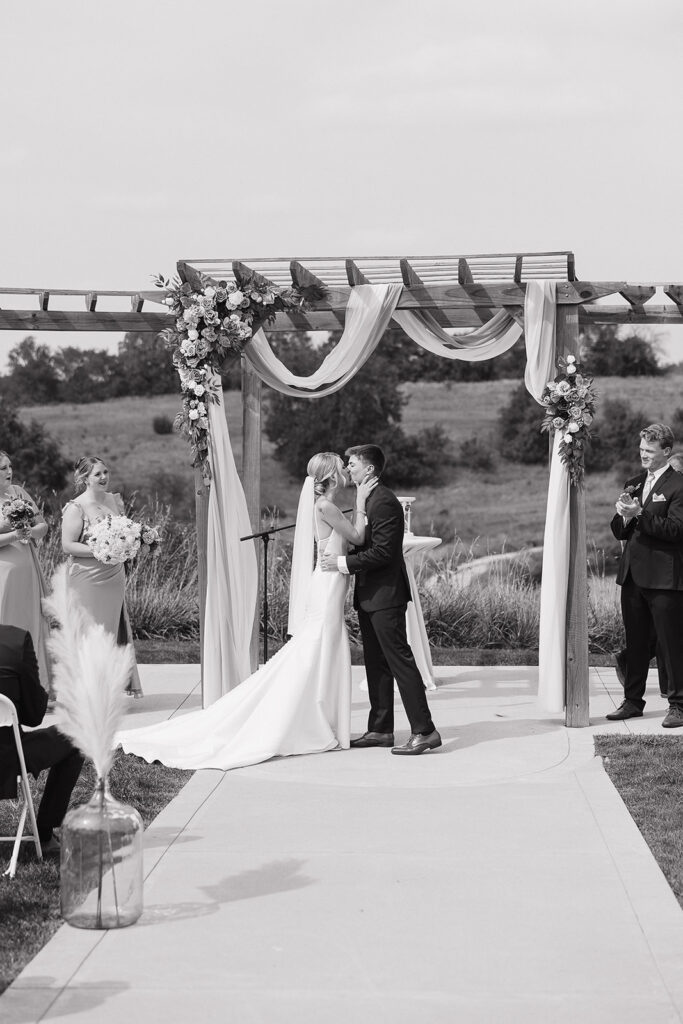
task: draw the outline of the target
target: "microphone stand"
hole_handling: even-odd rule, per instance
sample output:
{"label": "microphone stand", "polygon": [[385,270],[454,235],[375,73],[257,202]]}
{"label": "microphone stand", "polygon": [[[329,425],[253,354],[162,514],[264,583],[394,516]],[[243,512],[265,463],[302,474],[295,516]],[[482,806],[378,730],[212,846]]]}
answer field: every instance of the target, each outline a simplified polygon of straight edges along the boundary
{"label": "microphone stand", "polygon": [[247,541],[253,539],[261,539],[263,543],[263,609],[262,613],[263,629],[263,650],[264,664],[268,659],[268,589],[267,585],[268,575],[268,546],[272,534],[294,528],[295,524],[290,524],[284,526],[274,527],[240,538],[241,541]]}
{"label": "microphone stand", "polygon": [[[263,543],[263,608],[262,612],[263,630],[264,635],[263,640],[263,650],[264,664],[268,659],[268,588],[267,584],[268,578],[268,545],[273,534],[294,528],[296,524],[294,523],[284,526],[274,527],[240,538],[240,541],[247,541],[253,539],[261,539]],[[341,510],[344,514],[353,511],[352,509]]]}

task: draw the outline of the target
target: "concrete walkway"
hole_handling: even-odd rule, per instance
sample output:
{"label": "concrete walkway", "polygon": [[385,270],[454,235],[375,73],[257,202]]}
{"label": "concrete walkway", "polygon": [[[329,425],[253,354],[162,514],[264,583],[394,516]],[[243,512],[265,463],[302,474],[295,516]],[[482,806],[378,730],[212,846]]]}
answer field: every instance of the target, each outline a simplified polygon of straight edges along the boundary
{"label": "concrete walkway", "polygon": [[[591,671],[593,727],[571,731],[535,707],[536,668],[438,668],[439,688],[429,696],[445,746],[420,758],[399,758],[380,748],[282,759],[228,773],[200,771],[147,831],[145,913],[138,925],[121,931],[87,932],[64,926],[0,999],[0,1019],[8,1024],[49,1021],[109,1024],[242,1021],[248,1024],[412,1024],[417,1019],[448,1024],[654,1024],[683,1021],[683,913],[593,750],[593,732],[659,732],[663,706],[652,683],[646,717],[626,724],[604,722],[603,715],[620,700],[620,689],[611,668]],[[145,723],[198,704],[197,667],[143,666],[146,699],[132,706],[130,721]],[[364,730],[367,697],[355,686],[354,731]]]}

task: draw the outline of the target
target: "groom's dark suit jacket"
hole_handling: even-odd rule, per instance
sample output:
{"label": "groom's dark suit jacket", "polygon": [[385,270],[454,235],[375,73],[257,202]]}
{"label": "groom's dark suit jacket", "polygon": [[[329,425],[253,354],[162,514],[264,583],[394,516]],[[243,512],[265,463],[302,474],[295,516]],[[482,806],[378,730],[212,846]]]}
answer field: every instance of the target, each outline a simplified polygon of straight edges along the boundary
{"label": "groom's dark suit jacket", "polygon": [[[625,525],[621,515],[616,514],[611,521],[611,528],[615,538],[626,542],[622,553],[616,581],[622,586],[629,574],[637,586],[644,588],[683,591],[683,475],[668,468],[656,481],[644,504],[642,514]],[[633,496],[640,499],[647,474],[643,472],[627,481],[625,487],[634,487]]]}
{"label": "groom's dark suit jacket", "polygon": [[409,581],[403,556],[404,518],[402,506],[390,489],[379,483],[370,494],[366,505],[367,521],[364,543],[345,557],[349,573],[355,575],[354,608],[369,612],[404,605],[411,600]]}

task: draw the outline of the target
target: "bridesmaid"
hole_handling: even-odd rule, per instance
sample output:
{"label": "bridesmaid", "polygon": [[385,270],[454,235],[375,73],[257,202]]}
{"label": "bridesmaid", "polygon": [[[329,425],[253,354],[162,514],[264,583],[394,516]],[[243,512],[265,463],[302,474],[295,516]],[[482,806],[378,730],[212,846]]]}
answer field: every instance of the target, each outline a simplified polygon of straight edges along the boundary
{"label": "bridesmaid", "polygon": [[[98,456],[87,456],[79,459],[74,468],[74,483],[78,496],[64,507],[62,525],[62,548],[70,558],[69,580],[82,605],[96,621],[116,637],[119,644],[132,643],[132,633],[125,605],[125,573],[123,564],[106,564],[97,560],[84,540],[89,529],[108,515],[126,515],[121,494],[108,492],[109,472],[105,463]],[[132,696],[141,697],[143,693],[136,664],[126,691]]]}
{"label": "bridesmaid", "polygon": [[[48,527],[35,502],[23,488],[12,483],[13,473],[11,459],[5,451],[0,450],[0,623],[14,626],[30,631],[38,661],[41,684],[51,693],[51,685],[46,643],[49,632],[48,624],[41,611],[41,599],[46,593],[45,583],[38,560],[35,542],[42,539],[47,532]],[[2,513],[1,505],[14,498],[21,498],[33,505],[35,524],[24,531],[14,529]]]}

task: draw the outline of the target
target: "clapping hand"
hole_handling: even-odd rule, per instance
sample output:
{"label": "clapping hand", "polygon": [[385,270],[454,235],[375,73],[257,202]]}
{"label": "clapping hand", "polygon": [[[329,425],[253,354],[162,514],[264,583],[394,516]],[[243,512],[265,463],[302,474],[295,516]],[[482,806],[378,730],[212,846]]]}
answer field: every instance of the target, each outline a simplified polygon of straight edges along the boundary
{"label": "clapping hand", "polygon": [[638,516],[642,510],[639,500],[624,491],[619,497],[615,505],[618,514],[628,521]]}

